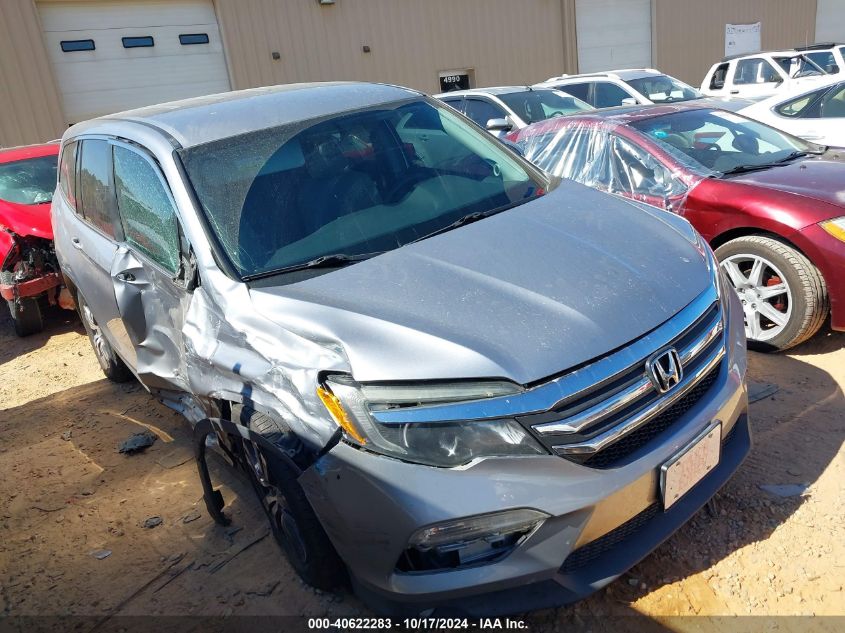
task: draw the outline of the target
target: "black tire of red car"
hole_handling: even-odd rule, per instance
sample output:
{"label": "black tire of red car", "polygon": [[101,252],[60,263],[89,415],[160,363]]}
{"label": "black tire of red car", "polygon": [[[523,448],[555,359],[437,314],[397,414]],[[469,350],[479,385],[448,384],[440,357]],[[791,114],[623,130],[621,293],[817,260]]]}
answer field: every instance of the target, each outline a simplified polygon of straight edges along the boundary
{"label": "black tire of red car", "polygon": [[[273,535],[288,560],[303,581],[316,588],[326,590],[334,588],[344,583],[347,577],[345,568],[297,480],[298,473],[281,455],[257,448],[255,444],[249,442],[250,450],[258,450],[264,462],[262,466],[265,482],[260,480],[254,468],[247,466],[247,473],[270,524]],[[232,417],[269,441],[296,464],[305,464],[307,450],[297,436],[281,421],[242,405],[234,405]],[[245,449],[245,458],[249,460],[250,456]]]}
{"label": "black tire of red car", "polygon": [[784,281],[790,289],[792,298],[792,314],[782,331],[776,336],[764,342],[748,341],[748,347],[757,351],[771,352],[788,349],[806,341],[816,334],[823,324],[829,313],[829,299],[826,284],[820,272],[807,257],[793,247],[777,239],[767,236],[753,235],[737,238],[726,243],[715,250],[715,254],[720,261],[731,256],[742,254],[758,255],[770,261],[783,273]]}
{"label": "black tire of red car", "polygon": [[111,382],[120,383],[129,381],[135,377],[124,362],[116,353],[101,331],[87,304],[81,294],[76,295],[76,304],[80,319],[85,329],[94,352],[104,374]]}
{"label": "black tire of red car", "polygon": [[[10,313],[13,321],[15,332],[18,337],[25,337],[43,331],[43,323],[42,316],[39,304],[37,298],[23,298],[16,301],[7,301]],[[8,271],[3,271],[0,274],[0,279],[4,285],[12,285],[13,281],[12,273]]]}

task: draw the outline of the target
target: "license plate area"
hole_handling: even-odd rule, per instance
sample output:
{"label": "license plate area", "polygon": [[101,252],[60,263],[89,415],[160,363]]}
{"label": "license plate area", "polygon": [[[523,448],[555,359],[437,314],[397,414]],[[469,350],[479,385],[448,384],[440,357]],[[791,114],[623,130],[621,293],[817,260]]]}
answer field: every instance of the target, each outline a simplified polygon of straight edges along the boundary
{"label": "license plate area", "polygon": [[660,479],[660,488],[664,510],[668,509],[719,464],[721,445],[721,422],[716,421],[708,427],[683,449],[668,461],[661,466]]}

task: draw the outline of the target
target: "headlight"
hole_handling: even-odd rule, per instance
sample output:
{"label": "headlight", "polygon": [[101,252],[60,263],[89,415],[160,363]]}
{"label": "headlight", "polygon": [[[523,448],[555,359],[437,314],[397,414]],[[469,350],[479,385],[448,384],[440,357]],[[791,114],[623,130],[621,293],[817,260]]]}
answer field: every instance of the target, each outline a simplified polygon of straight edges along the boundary
{"label": "headlight", "polygon": [[500,381],[466,382],[448,384],[392,386],[388,385],[360,385],[348,376],[334,375],[316,390],[318,395],[334,419],[344,430],[347,440],[370,450],[411,462],[444,467],[451,467],[465,464],[479,457],[511,455],[539,455],[548,453],[514,420],[454,421],[432,421],[395,424],[379,423],[369,414],[373,411],[402,407],[423,407],[427,405],[476,400],[519,393],[522,389],[511,383]]}
{"label": "headlight", "polygon": [[824,230],[837,239],[845,243],[845,216],[821,222],[819,224]]}

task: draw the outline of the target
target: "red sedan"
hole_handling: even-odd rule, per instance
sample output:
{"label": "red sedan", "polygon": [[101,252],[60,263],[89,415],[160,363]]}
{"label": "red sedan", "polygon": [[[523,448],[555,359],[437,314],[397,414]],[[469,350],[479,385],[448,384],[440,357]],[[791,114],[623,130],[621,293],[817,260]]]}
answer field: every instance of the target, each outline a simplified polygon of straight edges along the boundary
{"label": "red sedan", "polygon": [[42,330],[42,320],[39,301],[43,298],[51,303],[59,303],[68,308],[73,308],[73,303],[68,294],[62,292],[62,280],[54,249],[50,213],[52,196],[56,185],[58,144],[46,144],[0,150],[0,295],[8,304],[17,334],[22,337]]}
{"label": "red sedan", "polygon": [[548,120],[508,135],[536,165],[550,173],[675,212],[687,218],[712,245],[745,310],[747,336],[758,348],[785,349],[812,337],[830,313],[834,330],[845,330],[845,151],[812,144],[736,114],[692,103],[669,106],[638,106],[617,108]]}

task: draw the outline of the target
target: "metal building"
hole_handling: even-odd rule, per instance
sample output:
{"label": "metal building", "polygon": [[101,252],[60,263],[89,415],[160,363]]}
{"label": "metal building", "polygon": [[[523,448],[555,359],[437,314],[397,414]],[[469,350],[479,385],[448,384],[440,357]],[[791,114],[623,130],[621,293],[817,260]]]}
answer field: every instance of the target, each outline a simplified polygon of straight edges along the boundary
{"label": "metal building", "polygon": [[827,39],[845,39],[845,0],[123,0],[0,0],[0,146],[36,142],[57,137],[69,124],[101,114],[142,105],[232,89],[291,82],[345,79],[394,83],[432,92],[454,87],[538,82],[553,75],[628,67],[656,67],[696,85],[710,64],[722,56],[725,24],[762,21],[763,48],[786,47],[816,41],[817,31]]}

